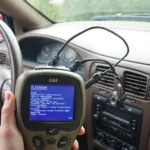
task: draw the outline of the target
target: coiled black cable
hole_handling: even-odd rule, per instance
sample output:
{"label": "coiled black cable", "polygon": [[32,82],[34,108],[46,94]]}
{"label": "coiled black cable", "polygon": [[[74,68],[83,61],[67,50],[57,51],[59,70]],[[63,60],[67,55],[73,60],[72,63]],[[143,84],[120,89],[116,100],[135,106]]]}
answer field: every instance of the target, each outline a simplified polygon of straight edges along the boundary
{"label": "coiled black cable", "polygon": [[[129,47],[125,39],[115,32],[107,28],[100,26],[95,26],[88,28],[76,34],[66,41],[64,44],[58,52],[57,54],[52,61],[53,62],[48,63],[48,65],[50,65],[57,66],[60,58],[59,56],[62,51],[70,41],[82,34],[90,30],[97,29],[102,29],[109,32],[113,34],[122,40],[125,45],[127,49],[127,51],[125,55],[113,66],[115,67],[117,65],[128,55],[129,51]],[[109,68],[108,72],[110,70]]]}

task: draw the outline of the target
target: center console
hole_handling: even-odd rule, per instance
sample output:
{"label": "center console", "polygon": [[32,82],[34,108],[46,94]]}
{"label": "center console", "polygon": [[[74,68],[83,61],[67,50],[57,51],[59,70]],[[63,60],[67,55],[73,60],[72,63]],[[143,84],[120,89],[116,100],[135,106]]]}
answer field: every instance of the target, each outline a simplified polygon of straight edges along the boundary
{"label": "center console", "polygon": [[107,98],[105,97],[95,93],[94,95],[93,93],[92,104],[92,116],[93,120],[92,122],[93,130],[93,134],[94,140],[103,145],[109,149],[114,150],[137,150],[139,149],[139,145],[141,130],[141,126],[143,117],[143,113],[142,110],[126,105],[125,104],[119,107],[115,107],[107,103],[106,104]]}

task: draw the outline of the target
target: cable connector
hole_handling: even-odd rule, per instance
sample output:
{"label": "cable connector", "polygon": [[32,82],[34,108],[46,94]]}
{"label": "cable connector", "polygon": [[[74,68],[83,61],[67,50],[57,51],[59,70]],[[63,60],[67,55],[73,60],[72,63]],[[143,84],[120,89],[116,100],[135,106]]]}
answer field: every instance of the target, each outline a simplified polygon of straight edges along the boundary
{"label": "cable connector", "polygon": [[69,68],[72,72],[75,72],[81,65],[81,60],[76,60],[73,65]]}
{"label": "cable connector", "polygon": [[103,73],[95,73],[92,77],[92,78],[88,80],[85,84],[85,88],[87,89],[92,85],[95,83],[96,83],[100,80],[101,80],[102,77],[103,79]]}
{"label": "cable connector", "polygon": [[51,66],[58,66],[59,60],[60,59],[59,55],[55,55],[51,63],[50,61],[48,65]]}

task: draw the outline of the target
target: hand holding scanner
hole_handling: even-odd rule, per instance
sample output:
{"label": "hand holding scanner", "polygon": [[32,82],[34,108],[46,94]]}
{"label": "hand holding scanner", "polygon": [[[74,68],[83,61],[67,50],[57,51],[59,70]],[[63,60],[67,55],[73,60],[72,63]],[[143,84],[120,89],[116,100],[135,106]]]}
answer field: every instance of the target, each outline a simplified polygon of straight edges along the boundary
{"label": "hand holding scanner", "polygon": [[72,146],[77,135],[80,129],[83,124],[85,116],[85,88],[83,79],[78,75],[67,70],[58,68],[59,67],[52,69],[44,69],[38,68],[37,70],[27,71],[22,74],[17,80],[15,93],[17,102],[17,121],[18,127],[22,134],[24,139],[25,145],[25,149],[28,150],[71,150]]}

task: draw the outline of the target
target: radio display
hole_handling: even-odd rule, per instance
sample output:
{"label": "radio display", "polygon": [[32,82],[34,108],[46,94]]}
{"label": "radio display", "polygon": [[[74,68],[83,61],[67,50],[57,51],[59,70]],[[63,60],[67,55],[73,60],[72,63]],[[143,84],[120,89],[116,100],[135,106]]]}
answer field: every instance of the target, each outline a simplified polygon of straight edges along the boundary
{"label": "radio display", "polygon": [[75,91],[75,87],[71,85],[51,85],[39,84],[32,84],[30,87],[30,107],[29,120],[32,121],[70,121],[74,120],[74,107]]}

